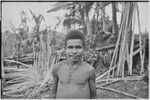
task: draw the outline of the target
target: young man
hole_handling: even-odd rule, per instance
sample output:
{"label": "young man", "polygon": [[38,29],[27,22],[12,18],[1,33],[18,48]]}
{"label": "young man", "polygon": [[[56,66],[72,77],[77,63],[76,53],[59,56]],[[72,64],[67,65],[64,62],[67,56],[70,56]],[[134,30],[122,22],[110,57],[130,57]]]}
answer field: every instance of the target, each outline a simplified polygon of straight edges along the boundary
{"label": "young man", "polygon": [[81,99],[83,98],[85,99],[96,98],[96,91],[95,76],[95,72],[93,67],[87,63],[83,61],[82,60],[82,56],[84,51],[85,43],[85,39],[84,35],[80,32],[76,30],[73,30],[67,33],[69,34],[66,35],[65,44],[65,49],[67,56],[67,60],[62,61],[56,64],[54,67],[52,72],[54,81],[53,88],[54,99],[55,98],[63,98],[63,99],[67,98],[74,99],[72,98],[77,98]]}

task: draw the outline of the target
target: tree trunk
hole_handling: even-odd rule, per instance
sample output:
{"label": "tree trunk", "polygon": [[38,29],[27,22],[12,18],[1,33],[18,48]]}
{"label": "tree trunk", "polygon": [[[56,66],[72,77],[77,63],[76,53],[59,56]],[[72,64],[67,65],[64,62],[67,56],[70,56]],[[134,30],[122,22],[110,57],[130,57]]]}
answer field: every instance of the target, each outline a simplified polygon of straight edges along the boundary
{"label": "tree trunk", "polygon": [[85,10],[83,11],[85,11],[84,15],[85,19],[84,17],[85,21],[85,22],[87,29],[87,33],[86,37],[88,37],[92,34],[92,30],[91,25],[92,24],[89,18],[88,13],[87,15]]}
{"label": "tree trunk", "polygon": [[[148,45],[149,43],[148,48],[149,46],[148,51],[149,49],[148,54],[149,54],[148,59],[149,61],[148,66],[150,66],[150,34],[148,34]],[[148,67],[148,70],[150,70],[150,67]]]}
{"label": "tree trunk", "polygon": [[86,19],[85,24],[86,22],[87,30],[87,37],[91,35],[92,31],[91,27],[91,23],[89,19]]}
{"label": "tree trunk", "polygon": [[2,72],[2,76],[6,75],[5,74],[4,69],[3,58],[4,60],[3,51],[3,43],[1,47],[2,47],[1,55],[2,53],[1,58],[1,64]]}
{"label": "tree trunk", "polygon": [[116,3],[114,2],[112,2],[112,21],[113,27],[112,25],[113,29],[113,34],[116,36],[118,33],[117,21],[116,14]]}
{"label": "tree trunk", "polygon": [[103,30],[104,32],[106,28],[105,19],[105,7],[102,8],[102,12],[103,24]]}

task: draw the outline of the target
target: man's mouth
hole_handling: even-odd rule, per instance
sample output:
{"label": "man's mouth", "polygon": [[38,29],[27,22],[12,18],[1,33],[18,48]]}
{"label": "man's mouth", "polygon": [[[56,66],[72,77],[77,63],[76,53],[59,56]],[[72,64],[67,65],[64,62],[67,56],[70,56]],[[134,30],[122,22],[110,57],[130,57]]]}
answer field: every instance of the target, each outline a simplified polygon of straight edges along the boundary
{"label": "man's mouth", "polygon": [[69,56],[72,58],[78,58],[80,56],[78,55],[76,56]]}

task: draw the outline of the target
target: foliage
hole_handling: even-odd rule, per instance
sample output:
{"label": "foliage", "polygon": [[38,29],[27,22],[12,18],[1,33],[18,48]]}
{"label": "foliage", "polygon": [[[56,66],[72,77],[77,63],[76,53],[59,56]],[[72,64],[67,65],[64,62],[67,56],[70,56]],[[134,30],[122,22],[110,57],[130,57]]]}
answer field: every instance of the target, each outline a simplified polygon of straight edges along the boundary
{"label": "foliage", "polygon": [[4,78],[6,80],[2,81],[4,82],[3,85],[4,83],[3,88],[3,95],[9,96],[13,97],[13,95],[17,96],[18,95],[20,96],[21,94],[22,98],[26,96],[26,95],[23,94],[27,94],[27,90],[28,91],[37,84],[39,84],[39,83],[41,79],[40,80],[40,76],[37,71],[37,70],[32,68],[31,66],[29,69],[20,70],[22,69],[19,70],[21,71],[16,71],[14,70],[15,73],[11,72],[13,73],[10,73],[6,74]]}
{"label": "foliage", "polygon": [[[63,21],[63,25],[69,27],[67,28],[71,28],[71,26],[77,24],[81,27],[80,30],[86,35],[90,33],[91,34],[86,40],[86,51],[87,49],[85,56],[84,55],[83,59],[91,64],[93,63],[96,58],[98,61],[98,55],[94,52],[94,48],[97,47],[103,46],[105,45],[109,45],[112,41],[111,34],[106,35],[108,34],[99,31],[103,29],[103,19],[105,18],[101,17],[99,20],[97,17],[101,8],[101,11],[104,7],[110,4],[109,2],[72,2],[64,3],[60,2],[53,6],[55,7],[48,11],[49,13],[55,11],[62,10],[60,9],[67,10],[69,11],[65,14],[65,20]],[[95,7],[95,13],[91,21],[89,18],[89,15],[90,11]],[[109,25],[111,22],[108,16],[106,16],[105,21],[106,25]],[[96,4],[96,8],[95,6]],[[92,52],[94,53],[91,53]]]}
{"label": "foliage", "polygon": [[[17,46],[16,50],[20,50],[26,48],[24,47],[28,47],[33,50],[34,60],[34,61],[33,65],[29,66],[29,68],[24,68],[22,65],[22,68],[11,68],[4,66],[4,70],[5,74],[3,77],[3,95],[6,96],[17,98],[38,98],[38,91],[36,95],[35,92],[35,91],[39,90],[41,92],[39,89],[39,86],[46,86],[46,82],[50,81],[48,80],[52,81],[52,79],[51,70],[52,70],[55,59],[55,55],[53,53],[53,45],[55,45],[55,43],[53,43],[53,39],[56,37],[53,37],[53,33],[55,33],[50,30],[44,29],[46,30],[40,30],[40,25],[43,19],[44,19],[41,14],[37,16],[30,10],[32,16],[35,22],[35,27],[34,25],[32,33],[28,34],[27,33],[29,32],[25,26],[17,29],[15,28],[13,27],[14,36],[14,40],[17,42],[12,42]],[[7,36],[6,37],[6,39],[11,36],[10,35],[8,31]],[[44,83],[43,82],[43,81],[47,75],[48,77]],[[19,54],[19,58],[21,55],[23,54]],[[25,54],[28,52],[24,52]],[[16,31],[17,30],[17,33],[15,33]],[[9,41],[10,43],[10,38]],[[8,49],[10,48],[5,48]]]}
{"label": "foliage", "polygon": [[111,60],[113,51],[112,50],[108,51],[98,52],[100,51],[95,51],[96,46],[97,47],[101,47],[113,44],[115,44],[114,40],[113,42],[114,38],[112,38],[112,34],[108,34],[105,32],[102,31],[96,34],[93,34],[91,37],[90,36],[86,42],[86,51],[87,49],[86,53],[88,54],[84,54],[87,56],[83,59],[87,59],[84,61],[86,61],[93,65],[94,69],[95,67],[96,69],[97,74],[103,74],[99,72],[102,68],[103,69],[106,71],[107,68],[107,71],[110,65]]}
{"label": "foliage", "polygon": [[2,33],[2,44],[3,56],[6,57],[10,57],[15,55],[16,50],[15,46],[17,42],[16,39],[15,34],[14,34],[9,31],[4,31],[6,32]]}
{"label": "foliage", "polygon": [[56,3],[58,4],[54,5],[54,8],[53,8],[47,12],[50,12],[48,13],[62,9],[69,11],[65,14],[66,19],[64,20],[63,25],[69,27],[67,28],[71,28],[71,24],[72,25],[78,24],[84,26],[82,27],[86,26],[88,30],[87,22],[86,24],[87,21],[85,20],[89,20],[89,13],[94,3],[95,2],[89,2],[91,3],[87,2],[71,2],[65,3],[67,2],[63,3],[62,2],[60,3]]}

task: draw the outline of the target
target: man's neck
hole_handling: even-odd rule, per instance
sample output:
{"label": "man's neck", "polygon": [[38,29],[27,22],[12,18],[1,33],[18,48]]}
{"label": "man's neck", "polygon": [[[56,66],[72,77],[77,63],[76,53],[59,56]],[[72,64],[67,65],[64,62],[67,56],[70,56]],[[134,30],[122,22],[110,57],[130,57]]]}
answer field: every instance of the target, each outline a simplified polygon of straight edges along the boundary
{"label": "man's neck", "polygon": [[74,66],[79,64],[83,61],[81,60],[80,60],[76,62],[68,60],[68,63],[72,66]]}

